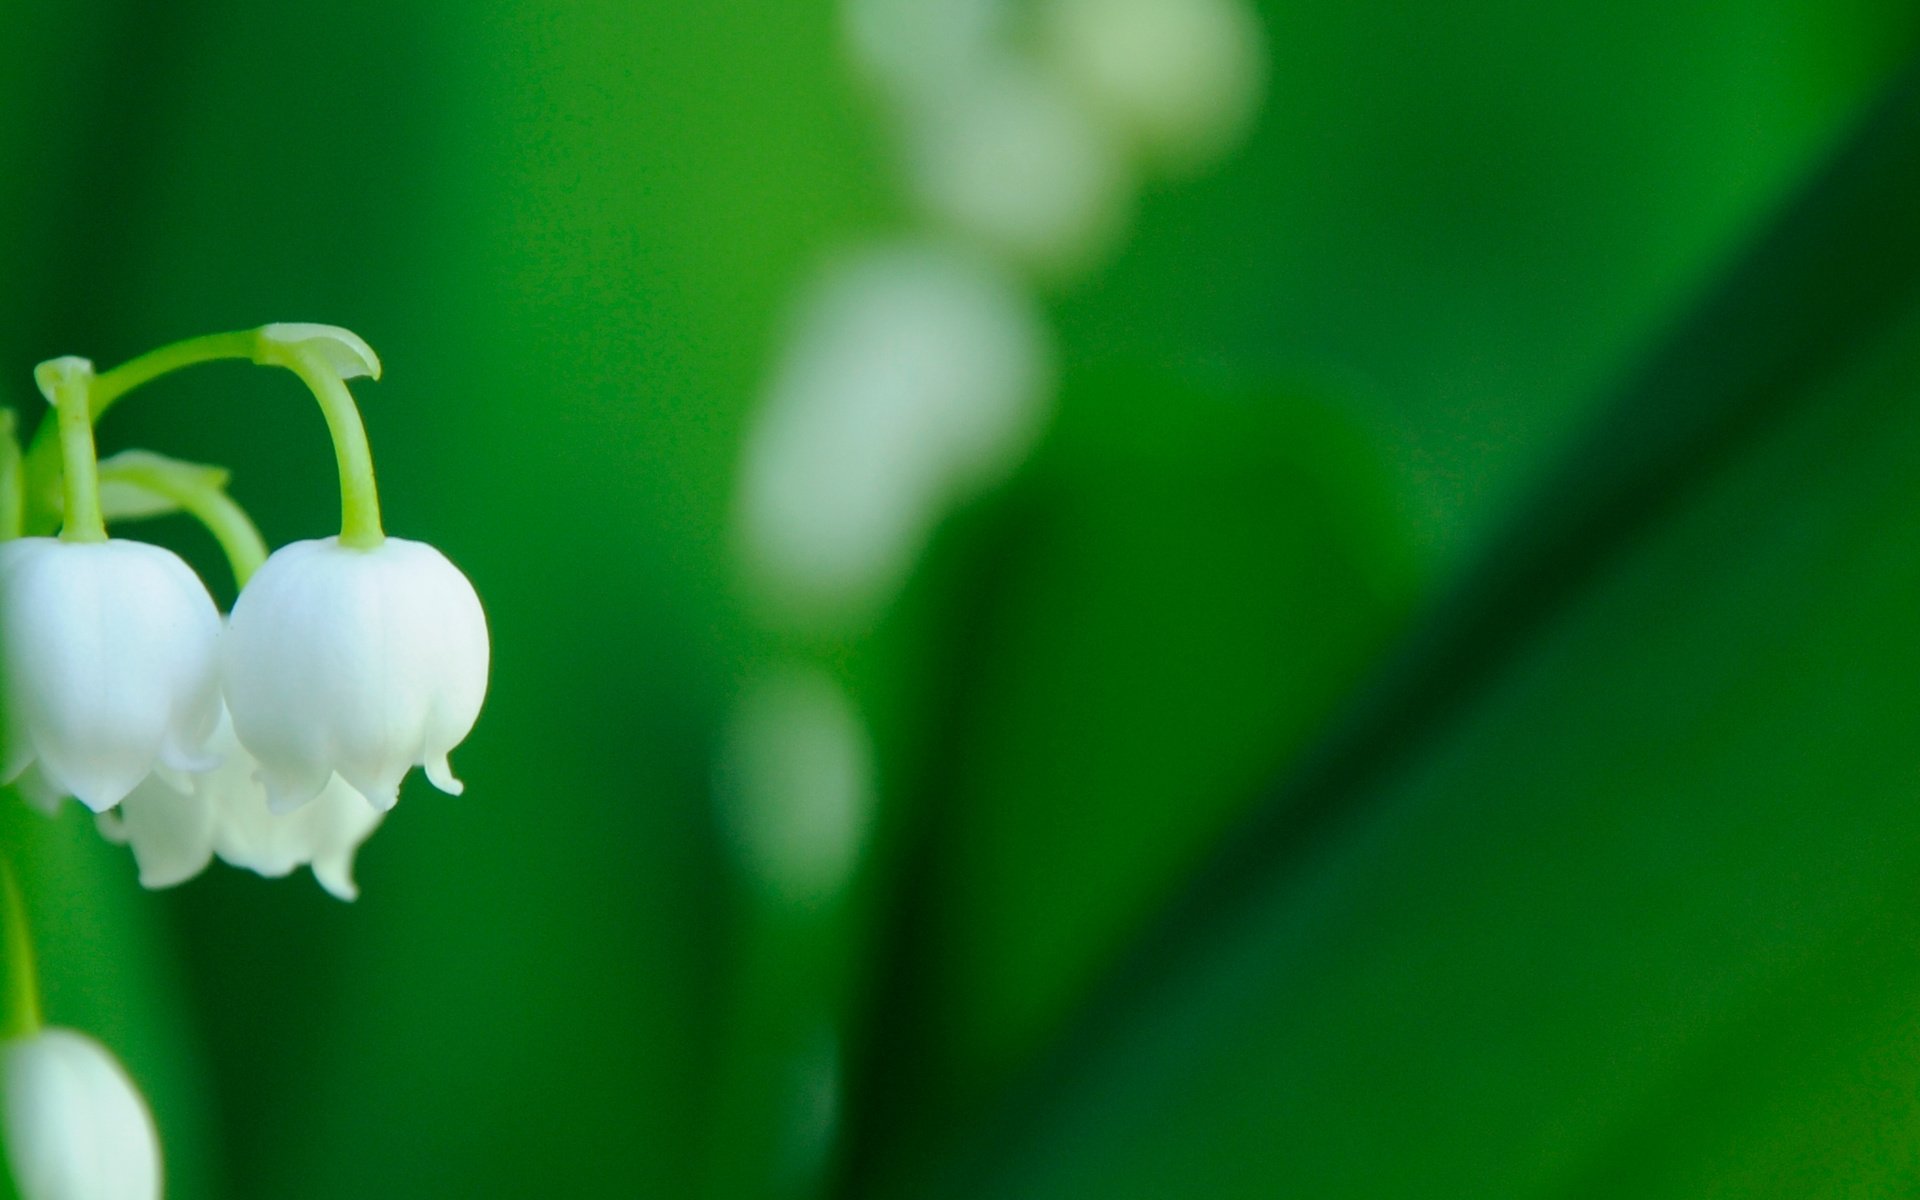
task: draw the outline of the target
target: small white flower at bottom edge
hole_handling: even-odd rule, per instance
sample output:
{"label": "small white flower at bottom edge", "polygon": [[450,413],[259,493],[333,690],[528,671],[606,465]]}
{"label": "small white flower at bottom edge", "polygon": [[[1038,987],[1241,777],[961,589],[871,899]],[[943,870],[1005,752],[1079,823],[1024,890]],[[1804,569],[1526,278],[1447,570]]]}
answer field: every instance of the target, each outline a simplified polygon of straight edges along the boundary
{"label": "small white flower at bottom edge", "polygon": [[227,864],[270,878],[285,877],[302,865],[310,865],[317,881],[333,896],[350,902],[359,896],[352,872],[355,854],[384,816],[336,776],[313,801],[293,813],[275,813],[269,807],[264,786],[257,777],[258,764],[235,737],[224,713],[211,747],[225,756],[219,768],[186,780],[191,790],[183,793],[158,779],[150,779],[124,801],[119,811],[98,817],[102,835],[131,847],[139,867],[141,885],[153,889],[173,886],[199,875],[216,853]]}
{"label": "small white flower at bottom edge", "polygon": [[48,1028],[0,1046],[0,1143],[12,1180],[22,1200],[157,1200],[161,1193],[161,1160],[157,1130],[143,1097],[116,1059],[94,1039],[70,1030]]}

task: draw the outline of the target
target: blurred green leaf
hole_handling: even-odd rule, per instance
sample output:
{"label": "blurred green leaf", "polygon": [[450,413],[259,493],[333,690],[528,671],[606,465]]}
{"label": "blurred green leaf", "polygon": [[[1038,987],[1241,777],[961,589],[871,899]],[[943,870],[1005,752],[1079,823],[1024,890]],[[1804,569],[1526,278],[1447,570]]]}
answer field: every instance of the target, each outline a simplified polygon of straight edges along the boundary
{"label": "blurred green leaf", "polygon": [[1818,164],[1920,38],[1920,9],[1904,0],[1613,0],[1554,4],[1493,0],[1410,6],[1386,0],[1269,0],[1261,5],[1274,62],[1267,113],[1253,141],[1215,176],[1146,197],[1138,235],[1115,269],[1071,304],[1064,319],[1072,345],[1151,356],[1287,368],[1311,362],[1388,419],[1393,450],[1417,488],[1418,544],[1438,565],[1461,567],[1508,508],[1526,501],[1544,453],[1560,453],[1588,422],[1625,360],[1658,335],[1768,217],[1779,196]]}
{"label": "blurred green leaf", "polygon": [[1404,515],[1371,436],[1338,407],[1298,388],[1181,380],[1139,369],[1083,369],[1070,385],[1054,436],[993,522],[997,534],[948,636],[964,655],[921,776],[932,805],[906,867],[907,907],[896,915],[881,1045],[868,1051],[890,1095],[865,1137],[920,1137],[979,1102],[1056,1030],[1145,918],[1253,797],[1271,764],[1295,753],[1316,731],[1397,626],[1413,595],[1414,574]]}
{"label": "blurred green leaf", "polygon": [[[1700,1195],[1737,1182],[1753,1194],[1891,1194],[1916,1180],[1912,1097],[1920,1087],[1911,981],[1920,980],[1920,621],[1920,178],[1920,82],[1910,75],[1855,142],[1641,374],[1559,483],[1529,507],[1354,723],[1225,845],[1215,865],[1152,933],[1032,1081],[968,1145],[946,1183],[969,1195],[1024,1196],[1369,1196]],[[928,1195],[926,1178],[909,1169],[905,1194]]]}

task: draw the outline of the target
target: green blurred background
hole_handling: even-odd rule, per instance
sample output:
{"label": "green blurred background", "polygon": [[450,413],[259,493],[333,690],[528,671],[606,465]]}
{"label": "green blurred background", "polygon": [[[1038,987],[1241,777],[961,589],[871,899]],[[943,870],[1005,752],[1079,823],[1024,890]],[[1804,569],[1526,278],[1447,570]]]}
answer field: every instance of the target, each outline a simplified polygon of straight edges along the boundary
{"label": "green blurred background", "polygon": [[[31,365],[64,352],[111,364],[174,337],[286,319],[349,325],[386,358],[386,380],[359,387],[393,532],[435,542],[471,575],[489,611],[496,660],[486,713],[454,763],[470,788],[456,801],[418,782],[361,856],[359,903],[225,869],[154,896],[73,806],[54,824],[5,801],[0,831],[25,860],[52,1021],[90,1030],[121,1053],[157,1108],[175,1197],[674,1196],[1879,1195],[1920,1181],[1920,416],[1920,308],[1887,313],[1791,409],[1554,606],[1539,635],[1415,745],[1273,884],[1163,971],[1129,949],[1334,722],[1555,469],[1577,469],[1607,397],[1827,159],[1920,46],[1920,10],[1889,0],[1470,0],[1426,6],[1263,0],[1272,78],[1261,124],[1237,157],[1197,181],[1149,188],[1118,260],[1047,302],[1064,369],[1057,421],[1016,480],[947,524],[898,605],[872,630],[805,646],[849,686],[876,735],[884,810],[854,895],[788,912],[741,886],[709,807],[715,743],[739,682],[781,648],[738,602],[729,522],[740,443],[796,290],[836,246],[908,226],[875,108],[847,63],[831,4],[63,3],[0,7],[0,398],[32,415]],[[100,439],[223,464],[272,543],[327,533],[336,502],[322,422],[292,380],[234,366],[169,379],[112,414]],[[229,599],[228,576],[192,527],[154,525]]]}

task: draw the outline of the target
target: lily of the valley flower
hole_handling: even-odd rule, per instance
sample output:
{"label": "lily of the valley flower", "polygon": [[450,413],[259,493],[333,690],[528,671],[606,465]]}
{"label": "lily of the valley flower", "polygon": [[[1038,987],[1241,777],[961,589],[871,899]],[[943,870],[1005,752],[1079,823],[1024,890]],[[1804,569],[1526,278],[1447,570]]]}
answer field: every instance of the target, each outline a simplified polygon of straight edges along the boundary
{"label": "lily of the valley flower", "polygon": [[255,759],[240,745],[224,712],[211,749],[221,756],[220,767],[187,780],[185,791],[153,778],[130,794],[117,811],[98,817],[102,833],[111,840],[130,845],[137,862],[142,886],[155,889],[174,886],[198,875],[216,854],[226,863],[271,878],[283,877],[306,864],[330,894],[348,902],[358,897],[352,866],[357,850],[379,825],[384,815],[338,778],[332,779],[315,800],[293,813],[271,812]]}
{"label": "lily of the valley flower", "polygon": [[140,1093],[115,1058],[95,1040],[68,1029],[42,1028],[18,1039],[0,1044],[0,1146],[5,1152],[5,1165],[21,1200],[157,1200],[161,1193],[161,1163],[155,1123]]}
{"label": "lily of the valley flower", "polygon": [[[352,900],[354,854],[394,803],[401,780],[417,764],[443,791],[460,792],[447,759],[475,722],[486,688],[490,649],[483,611],[469,581],[435,548],[383,534],[370,448],[347,380],[381,375],[375,352],[349,331],[322,325],[280,324],[176,342],[97,376],[88,360],[72,357],[41,363],[35,378],[54,409],[57,460],[46,437],[10,471],[0,454],[0,483],[33,500],[31,519],[0,519],[0,539],[20,527],[42,530],[56,517],[62,534],[0,543],[0,666],[4,666],[9,740],[0,750],[0,782],[14,782],[49,810],[70,793],[96,811],[103,834],[132,848],[147,887],[168,887],[200,873],[214,856],[270,877],[308,865],[330,893]],[[225,491],[226,471],[135,452],[97,461],[91,421],[131,388],[192,363],[238,358],[289,369],[314,393],[332,437],[342,485],[339,537],[296,543],[268,557],[257,530]],[[242,593],[224,630],[205,588],[176,556],[149,545],[108,540],[105,523],[185,511],[205,524],[226,552]]]}
{"label": "lily of the valley flower", "polygon": [[336,774],[381,812],[392,808],[402,779],[412,766],[423,766],[432,784],[453,795],[463,790],[448,764],[448,754],[470,731],[485,697],[490,645],[482,609],[470,582],[437,549],[420,542],[388,537],[364,549],[330,538],[292,543],[275,552],[240,593],[222,649],[223,680],[238,741],[258,759],[271,809],[289,813],[319,796]]}
{"label": "lily of the valley flower", "polygon": [[184,771],[211,767],[207,749],[219,712],[216,646],[220,619],[205,586],[182,560],[164,549],[133,541],[70,542],[47,538],[26,538],[0,544],[0,654],[4,654],[7,734],[0,780],[22,780],[43,799],[73,794],[95,812],[106,811],[129,794],[159,766]]}

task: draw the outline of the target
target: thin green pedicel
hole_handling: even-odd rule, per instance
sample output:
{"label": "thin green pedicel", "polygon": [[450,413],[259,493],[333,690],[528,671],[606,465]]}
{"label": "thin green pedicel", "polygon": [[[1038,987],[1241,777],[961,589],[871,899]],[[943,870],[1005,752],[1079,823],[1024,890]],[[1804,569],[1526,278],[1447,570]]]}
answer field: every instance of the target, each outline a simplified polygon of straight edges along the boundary
{"label": "thin green pedicel", "polygon": [[10,862],[0,855],[0,949],[4,950],[5,1007],[0,1012],[0,1042],[29,1036],[38,1031],[42,1023],[36,970],[22,896]]}

